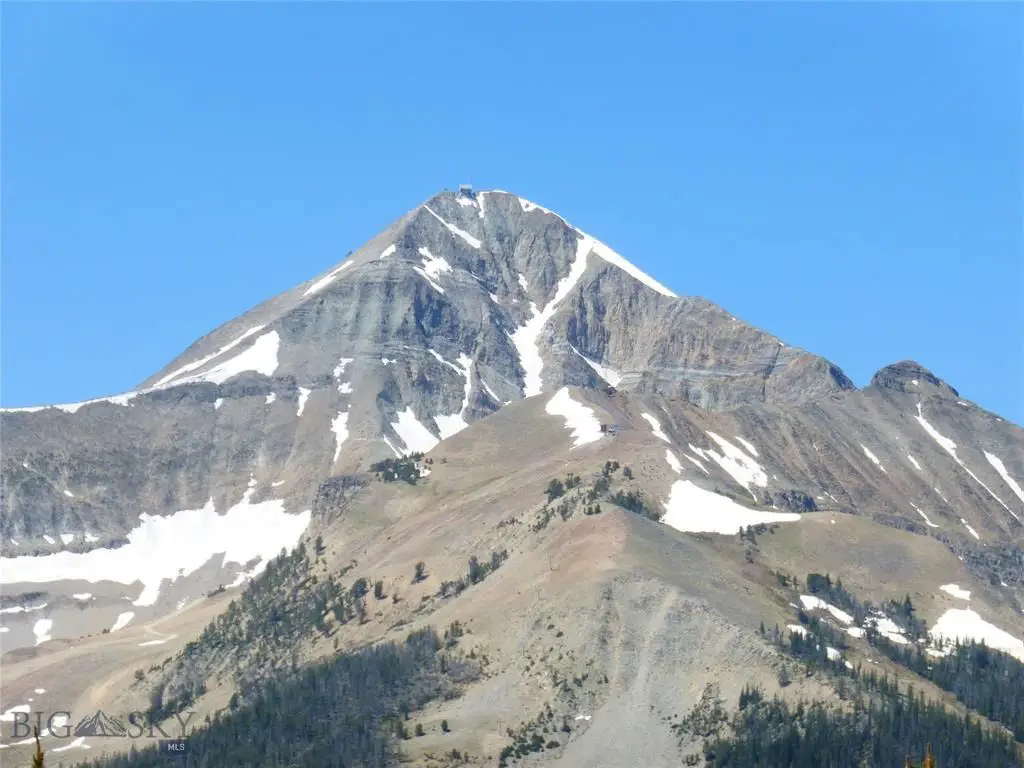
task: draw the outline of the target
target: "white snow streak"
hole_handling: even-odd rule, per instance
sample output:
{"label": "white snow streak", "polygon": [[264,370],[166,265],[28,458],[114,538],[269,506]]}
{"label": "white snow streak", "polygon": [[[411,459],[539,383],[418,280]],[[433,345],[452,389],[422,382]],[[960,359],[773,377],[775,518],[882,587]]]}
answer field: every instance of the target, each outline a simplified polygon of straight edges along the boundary
{"label": "white snow streak", "polygon": [[740,485],[748,490],[756,502],[757,498],[750,486],[755,485],[762,488],[767,486],[767,475],[763,467],[756,461],[748,456],[740,449],[727,440],[712,432],[705,433],[724,451],[720,454],[711,449],[698,449],[691,445],[690,448],[700,457],[714,461]]}
{"label": "white snow streak", "polygon": [[159,387],[170,382],[183,374],[197,369],[238,345],[249,337],[262,330],[266,326],[261,325],[250,328],[240,336],[215,352],[191,363],[186,364],[156,382],[155,387]]}
{"label": "white snow streak", "polygon": [[502,401],[490,387],[481,378],[481,384],[486,393],[497,403],[502,404]]}
{"label": "white snow streak", "polygon": [[177,384],[205,381],[220,384],[238,374],[247,371],[254,371],[268,377],[274,373],[278,366],[278,354],[280,343],[280,337],[276,330],[262,335],[246,350],[203,373],[179,380]]}
{"label": "white snow streak", "polygon": [[135,615],[135,612],[125,612],[120,614],[119,614],[114,624],[110,629],[110,633],[116,632],[128,625]]}
{"label": "white snow streak", "polygon": [[63,492],[65,496],[69,497],[70,498],[74,498],[74,494],[69,490],[65,489]]}
{"label": "white snow streak", "polygon": [[940,586],[940,590],[956,598],[970,601],[970,591],[961,589],[957,584],[948,584]]}
{"label": "white snow streak", "polygon": [[472,359],[461,353],[458,359],[461,368],[445,360],[433,350],[430,350],[438,359],[464,377],[464,395],[459,412],[452,415],[433,417],[438,429],[442,440],[456,434],[468,426],[464,418],[464,414],[469,406],[472,383]]}
{"label": "white snow streak", "polygon": [[649,413],[643,412],[641,416],[651,427],[653,434],[658,438],[667,443],[671,444],[671,440],[669,438],[662,430],[659,420]]}
{"label": "white snow streak", "polygon": [[73,542],[74,538],[75,538],[74,534],[60,534],[60,537],[63,543],[63,544],[67,545]]}
{"label": "white snow streak", "polygon": [[949,609],[942,615],[929,632],[930,636],[938,640],[969,642],[969,641],[984,642],[988,647],[1005,652],[1019,660],[1024,661],[1024,642],[994,625],[984,620],[972,609]]}
{"label": "white snow streak", "polygon": [[436,290],[443,295],[445,293],[444,289],[433,280],[422,268],[418,267],[413,267],[414,271],[419,274]]}
{"label": "white snow streak", "polygon": [[948,452],[961,467],[1019,522],[1023,522],[1019,516],[1014,512],[986,485],[969,469],[957,455],[956,450],[956,444],[950,439],[943,436],[928,422],[923,418],[921,403],[917,403],[918,414],[915,418],[925,430],[942,448]]}
{"label": "white snow streak", "polygon": [[337,276],[348,267],[352,266],[353,262],[350,260],[345,262],[340,266],[329,273],[329,274],[317,281],[303,293],[304,297],[314,294],[318,292],[334,281]]}
{"label": "white snow streak", "polygon": [[50,634],[53,626],[53,620],[49,619],[41,619],[36,621],[33,627],[33,633],[35,637],[35,645],[39,645],[52,639]]}
{"label": "white snow streak", "polygon": [[677,457],[673,454],[671,450],[666,449],[666,460],[670,467],[677,473],[682,473],[682,466]]}
{"label": "white snow streak", "polygon": [[666,296],[677,298],[677,295],[645,273],[604,244],[594,240],[594,253],[599,257],[623,270],[645,285]]}
{"label": "white snow streak", "polygon": [[528,285],[527,281],[525,277],[522,273],[518,273],[518,282],[524,292],[528,291]]}
{"label": "white snow streak", "polygon": [[142,514],[138,526],[128,534],[128,543],[115,549],[100,548],[84,553],[64,551],[39,557],[27,556],[1,559],[3,583],[47,583],[65,580],[81,580],[93,583],[111,581],[127,585],[142,582],[143,588],[134,606],[151,606],[158,597],[163,580],[175,581],[180,575],[188,575],[220,554],[223,564],[234,563],[242,565],[260,557],[265,561],[276,556],[282,547],[293,548],[310,521],[310,510],[294,515],[285,513],[283,500],[269,500],[253,504],[246,497],[222,515],[217,515],[212,499],[201,509],[180,511],[165,517]]}
{"label": "white snow streak", "polygon": [[805,610],[819,609],[828,611],[830,613],[841,622],[848,625],[853,624],[854,619],[851,615],[832,605],[826,601],[815,596],[805,595],[801,595],[800,600]]}
{"label": "white snow streak", "polygon": [[795,513],[782,513],[749,509],[724,496],[705,490],[686,480],[679,480],[673,484],[669,499],[665,504],[666,512],[662,519],[663,523],[680,531],[720,533],[734,535],[742,528],[751,525],[799,521],[800,516]]}
{"label": "white snow streak", "polygon": [[436,446],[439,441],[437,437],[432,434],[426,426],[419,422],[411,406],[397,414],[398,420],[391,425],[404,443],[406,448],[405,453],[428,452]]}
{"label": "white snow streak", "polygon": [[271,393],[266,396],[265,404],[272,404],[276,399],[276,393]]}
{"label": "white snow streak", "polygon": [[593,361],[583,354],[572,345],[569,345],[573,352],[577,355],[603,379],[612,386],[618,386],[622,379],[622,375],[609,367]]}
{"label": "white snow streak", "polygon": [[478,249],[481,247],[481,241],[475,238],[464,231],[446,221],[436,213],[428,206],[423,207],[453,234],[463,239],[471,246]]}
{"label": "white snow streak", "polygon": [[579,240],[575,257],[568,274],[558,282],[554,297],[541,311],[531,302],[531,319],[509,336],[517,350],[521,366],[524,370],[524,396],[528,397],[539,394],[542,390],[543,359],[537,342],[545,325],[554,314],[559,303],[572,291],[585,271],[587,264],[587,254],[592,250],[594,240],[584,237]]}
{"label": "white snow streak", "polygon": [[81,601],[87,601],[92,599],[92,593],[75,593],[72,595],[73,599]]}
{"label": "white snow streak", "polygon": [[965,526],[968,531],[976,540],[980,540],[980,537],[974,528],[970,525],[967,522],[964,518],[961,518],[961,523]]}
{"label": "white snow streak", "polygon": [[44,533],[43,537],[45,541],[50,544],[54,544],[57,542],[52,537]]}
{"label": "white snow streak", "polygon": [[382,252],[377,260],[382,260],[387,257],[395,253],[397,249],[395,244],[391,244],[386,248]]}
{"label": "white snow streak", "polygon": [[28,606],[30,607],[17,606],[1,609],[0,610],[0,614],[13,614],[25,612],[25,613],[40,610],[46,607],[49,603],[43,603],[37,606]]}
{"label": "white snow streak", "polygon": [[600,426],[600,422],[595,415],[593,409],[573,400],[567,387],[563,387],[549,400],[545,407],[546,414],[562,416],[565,420],[567,428],[571,430],[575,448],[601,439]]}
{"label": "white snow streak", "polygon": [[312,390],[307,388],[299,387],[298,389],[297,416],[301,416],[304,410],[307,401],[310,395]]}
{"label": "white snow streak", "polygon": [[923,471],[920,465],[915,458],[911,454],[907,454],[908,459],[918,471]]}
{"label": "white snow streak", "polygon": [[1024,490],[1009,474],[1004,464],[1000,458],[985,451],[984,455],[989,462],[996,470],[1005,482],[1023,503],[1024,501]]}
{"label": "white snow streak", "polygon": [[347,424],[349,412],[341,412],[331,421],[331,430],[335,435],[336,443],[333,461],[338,461],[343,444],[348,436]]}
{"label": "white snow streak", "polygon": [[915,510],[924,520],[929,527],[938,528],[939,526],[933,523],[928,517],[917,505],[910,501],[910,504]]}
{"label": "white snow streak", "polygon": [[867,457],[884,473],[888,474],[885,469],[882,465],[880,461],[875,454],[862,444],[860,444],[862,449]]}
{"label": "white snow streak", "polygon": [[736,436],[735,440],[742,444],[750,454],[756,458],[759,455],[756,449],[751,443],[747,441],[742,437]]}
{"label": "white snow streak", "polygon": [[710,473],[699,460],[687,454],[684,454],[685,457],[705,473],[705,474],[710,476]]}

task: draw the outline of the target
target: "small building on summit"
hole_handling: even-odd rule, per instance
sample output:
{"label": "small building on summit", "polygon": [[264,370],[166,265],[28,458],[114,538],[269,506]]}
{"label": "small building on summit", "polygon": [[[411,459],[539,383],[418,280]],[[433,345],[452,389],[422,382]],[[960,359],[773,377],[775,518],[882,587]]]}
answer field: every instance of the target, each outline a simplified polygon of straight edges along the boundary
{"label": "small building on summit", "polygon": [[461,184],[459,187],[459,194],[465,197],[473,197],[473,192],[472,185],[468,184]]}

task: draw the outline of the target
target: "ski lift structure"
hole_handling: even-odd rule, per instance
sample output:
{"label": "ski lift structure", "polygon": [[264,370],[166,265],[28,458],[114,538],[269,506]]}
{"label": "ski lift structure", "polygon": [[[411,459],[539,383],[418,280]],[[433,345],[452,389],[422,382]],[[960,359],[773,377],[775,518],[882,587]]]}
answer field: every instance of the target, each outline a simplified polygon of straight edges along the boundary
{"label": "ski lift structure", "polygon": [[620,431],[620,424],[604,423],[600,423],[600,433],[611,436],[617,436]]}

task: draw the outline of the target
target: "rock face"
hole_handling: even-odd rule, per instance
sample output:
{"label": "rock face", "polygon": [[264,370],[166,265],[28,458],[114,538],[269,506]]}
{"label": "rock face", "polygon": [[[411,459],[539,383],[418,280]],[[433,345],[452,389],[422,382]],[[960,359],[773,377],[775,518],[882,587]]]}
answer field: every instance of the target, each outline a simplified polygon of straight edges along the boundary
{"label": "rock face", "polygon": [[[273,298],[205,336],[130,393],[85,404],[5,411],[0,416],[4,433],[2,550],[6,555],[96,547],[125,536],[143,512],[158,515],[199,507],[212,497],[219,511],[237,500],[255,478],[257,499],[270,494],[287,500],[289,509],[309,508],[320,482],[334,474],[365,468],[373,460],[427,448],[513,400],[566,385],[605,386],[678,397],[712,411],[753,403],[793,404],[852,388],[838,367],[738,321],[705,299],[679,298],[611,250],[544,209],[505,192],[482,192],[473,196],[443,192],[400,219],[320,277]],[[76,536],[71,544],[56,543],[62,534]]]}
{"label": "rock face", "polygon": [[[213,506],[218,514],[240,503],[280,502],[286,514],[299,513],[348,488],[343,483],[317,491],[329,478],[361,471],[376,460],[426,450],[512,402],[569,385],[592,389],[615,388],[650,403],[678,443],[717,453],[692,456],[707,469],[700,481],[732,487],[756,503],[804,511],[826,502],[856,513],[907,520],[936,534],[924,517],[944,517],[945,534],[959,546],[982,546],[980,532],[1019,542],[1024,503],[1005,477],[1024,479],[1024,442],[1020,429],[958,399],[956,391],[913,361],[884,367],[861,392],[836,365],[743,323],[704,299],[677,296],[609,248],[548,210],[506,192],[469,194],[443,192],[407,214],[322,275],[269,300],[200,339],[132,392],[86,403],[4,411],[0,533],[4,557],[94,549],[124,542],[142,518]],[[771,472],[755,490],[736,486],[727,455],[706,436],[725,421],[756,445]]]}

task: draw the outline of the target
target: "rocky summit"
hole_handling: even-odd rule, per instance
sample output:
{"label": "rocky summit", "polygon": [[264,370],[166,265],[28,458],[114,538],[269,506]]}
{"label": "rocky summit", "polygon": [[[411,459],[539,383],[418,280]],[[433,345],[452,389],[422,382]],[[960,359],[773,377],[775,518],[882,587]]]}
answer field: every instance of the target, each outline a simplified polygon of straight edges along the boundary
{"label": "rocky summit", "polygon": [[[131,391],[86,402],[2,410],[2,744],[18,754],[17,713],[63,711],[73,723],[101,716],[128,724],[138,711],[165,725],[193,718],[192,745],[216,765],[540,765],[583,766],[742,765],[743,741],[798,721],[796,702],[809,702],[838,735],[869,699],[894,732],[932,734],[940,765],[1017,765],[1024,726],[1024,683],[1024,433],[911,360],[884,366],[859,390],[836,364],[744,323],[703,298],[678,296],[617,252],[540,205],[506,192],[461,190],[436,194],[325,271],[210,332]],[[139,742],[125,734],[74,737],[109,765],[162,765],[161,758],[118,758]],[[237,724],[243,714],[293,750],[244,752]],[[314,698],[333,715],[298,736],[279,712]],[[995,762],[972,762],[941,736],[978,723],[971,749]],[[890,705],[908,680],[927,697],[913,717]],[[351,675],[378,662],[407,672],[387,685]],[[316,698],[338,688],[361,692],[360,704]],[[46,733],[43,743],[62,749],[60,733]]]}

